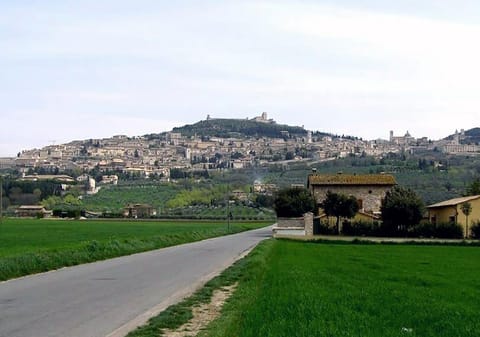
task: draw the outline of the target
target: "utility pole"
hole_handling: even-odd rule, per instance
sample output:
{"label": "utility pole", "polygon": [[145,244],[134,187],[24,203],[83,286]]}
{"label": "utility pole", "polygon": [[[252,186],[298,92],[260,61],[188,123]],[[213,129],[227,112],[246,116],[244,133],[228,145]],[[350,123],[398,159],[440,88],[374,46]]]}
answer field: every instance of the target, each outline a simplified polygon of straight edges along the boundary
{"label": "utility pole", "polygon": [[231,216],[230,205],[230,196],[229,185],[227,185],[227,218],[227,233],[231,232],[230,231],[230,220]]}

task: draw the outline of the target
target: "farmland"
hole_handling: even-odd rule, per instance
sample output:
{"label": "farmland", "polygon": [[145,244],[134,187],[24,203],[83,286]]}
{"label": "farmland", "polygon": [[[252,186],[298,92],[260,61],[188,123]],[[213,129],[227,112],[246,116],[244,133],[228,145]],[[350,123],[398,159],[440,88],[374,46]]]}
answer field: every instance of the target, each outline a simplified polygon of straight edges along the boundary
{"label": "farmland", "polygon": [[5,219],[0,225],[0,280],[82,263],[89,262],[179,244],[227,234],[260,227],[269,224],[264,222],[232,222],[228,229],[225,221],[215,222],[184,222],[124,221],[120,220],[104,221],[41,220],[35,219]]}
{"label": "farmland", "polygon": [[473,247],[395,245],[310,244],[284,241],[270,241],[262,248],[264,257],[253,264],[238,290],[224,308],[224,316],[210,327],[208,336],[415,336],[477,336],[480,325],[478,318],[480,291],[477,284],[480,274],[480,249]]}
{"label": "farmland", "polygon": [[239,282],[238,289],[222,308],[222,316],[211,323],[199,336],[206,337],[235,336],[239,337],[270,336],[368,336],[372,337],[397,336],[478,336],[480,325],[478,318],[479,305],[480,250],[476,247],[462,246],[408,245],[316,243],[305,243],[277,240],[269,240],[259,245],[247,258],[238,262],[189,299],[169,309],[150,321],[151,323],[128,336],[139,337],[157,336],[164,327],[178,327],[192,316],[189,307],[207,301],[213,289]]}

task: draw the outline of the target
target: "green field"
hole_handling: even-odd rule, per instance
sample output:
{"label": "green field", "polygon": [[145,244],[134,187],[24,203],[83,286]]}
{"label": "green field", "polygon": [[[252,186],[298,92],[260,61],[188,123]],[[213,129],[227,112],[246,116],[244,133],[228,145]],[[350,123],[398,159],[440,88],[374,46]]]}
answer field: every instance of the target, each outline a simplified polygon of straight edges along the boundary
{"label": "green field", "polygon": [[366,336],[370,337],[407,336],[478,336],[480,329],[478,314],[480,310],[480,249],[475,247],[447,246],[320,244],[270,240],[261,246],[251,262],[247,274],[240,278],[240,287],[224,307],[222,317],[213,323],[202,336],[289,336]]}
{"label": "green field", "polygon": [[180,187],[170,184],[157,184],[145,182],[146,183],[128,184],[120,184],[116,186],[103,186],[97,194],[86,196],[82,199],[82,204],[84,208],[93,211],[112,211],[117,212],[122,210],[127,204],[134,203],[141,203],[150,204],[157,209],[163,207],[165,203],[176,195],[181,190]]}
{"label": "green field", "polygon": [[[120,220],[104,221],[91,221],[20,219],[4,219],[0,224],[0,280],[82,263],[154,249],[226,234],[228,229],[226,221],[214,222],[192,222],[124,221]],[[232,222],[229,229],[230,233],[261,227],[269,224],[264,222]]]}

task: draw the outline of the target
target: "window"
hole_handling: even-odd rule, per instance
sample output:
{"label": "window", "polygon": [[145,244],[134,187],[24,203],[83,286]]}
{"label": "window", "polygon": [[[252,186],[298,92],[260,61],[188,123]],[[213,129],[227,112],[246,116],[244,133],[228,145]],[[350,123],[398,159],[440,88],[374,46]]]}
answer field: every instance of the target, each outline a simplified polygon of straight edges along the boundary
{"label": "window", "polygon": [[455,216],[451,216],[449,217],[449,221],[451,224],[455,224],[456,222],[456,217]]}

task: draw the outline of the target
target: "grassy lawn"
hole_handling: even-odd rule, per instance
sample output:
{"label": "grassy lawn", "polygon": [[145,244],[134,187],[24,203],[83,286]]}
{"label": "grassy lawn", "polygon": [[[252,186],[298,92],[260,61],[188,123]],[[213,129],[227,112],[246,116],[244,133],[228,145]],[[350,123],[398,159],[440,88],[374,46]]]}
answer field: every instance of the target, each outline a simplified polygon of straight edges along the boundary
{"label": "grassy lawn", "polygon": [[[4,219],[0,225],[0,280],[82,263],[184,243],[227,234],[227,226],[224,221],[214,222],[184,222],[176,221],[164,222],[142,221],[83,221],[61,220],[15,219]],[[269,224],[264,222],[232,222],[230,229],[230,233],[261,227]]]}
{"label": "grassy lawn", "polygon": [[240,287],[224,307],[222,317],[213,322],[201,336],[287,336],[366,336],[370,337],[405,336],[478,336],[480,329],[478,314],[480,310],[480,249],[473,247],[449,246],[322,244],[270,240],[260,245],[250,259],[249,266],[240,277]]}

